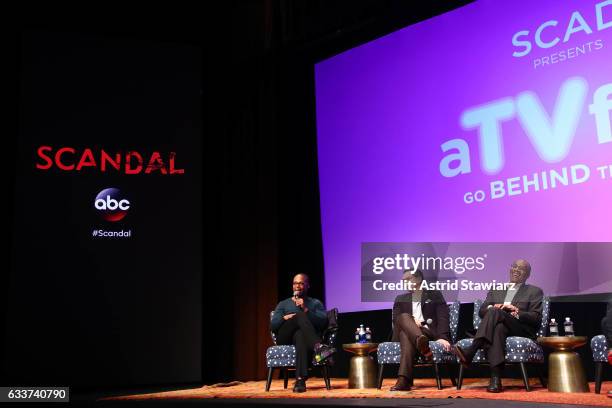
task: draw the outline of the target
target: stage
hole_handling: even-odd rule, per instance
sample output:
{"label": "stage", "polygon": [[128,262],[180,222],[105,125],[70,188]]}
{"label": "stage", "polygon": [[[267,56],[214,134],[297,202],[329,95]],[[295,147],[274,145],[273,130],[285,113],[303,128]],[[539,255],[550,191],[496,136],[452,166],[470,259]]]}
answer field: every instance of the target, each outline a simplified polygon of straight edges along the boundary
{"label": "stage", "polygon": [[[548,404],[566,404],[576,406],[610,406],[612,402],[606,395],[607,391],[612,388],[612,382],[603,382],[601,394],[594,394],[594,383],[590,384],[591,392],[578,394],[552,393],[540,387],[535,379],[530,380],[533,387],[532,392],[525,392],[521,380],[507,378],[504,382],[505,392],[498,394],[487,393],[485,389],[489,379],[466,379],[462,390],[457,390],[448,383],[443,390],[438,390],[433,379],[416,379],[414,390],[407,392],[390,392],[389,388],[395,383],[394,379],[385,379],[382,390],[372,389],[348,389],[346,378],[336,378],[332,379],[332,390],[326,390],[322,379],[313,378],[308,381],[308,391],[299,395],[291,391],[291,380],[287,390],[283,389],[283,380],[273,381],[270,391],[265,392],[265,381],[236,382],[225,384],[153,393],[123,395],[97,399],[97,404],[111,405],[127,403],[141,405],[157,404],[196,403],[230,406],[258,405],[345,406],[410,406],[431,407],[435,406],[472,407],[490,407],[515,406],[517,402],[532,406],[551,406]],[[416,399],[420,401],[408,401]]]}

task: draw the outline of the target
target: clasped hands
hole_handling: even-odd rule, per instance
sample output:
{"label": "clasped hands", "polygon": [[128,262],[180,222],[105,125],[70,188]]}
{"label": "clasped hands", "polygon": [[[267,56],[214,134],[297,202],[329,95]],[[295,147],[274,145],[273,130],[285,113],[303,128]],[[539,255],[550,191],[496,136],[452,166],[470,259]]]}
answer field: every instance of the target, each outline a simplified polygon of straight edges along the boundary
{"label": "clasped hands", "polygon": [[511,304],[502,304],[498,303],[493,305],[494,308],[497,308],[505,311],[512,315],[513,317],[518,318],[519,314],[519,309],[515,306]]}

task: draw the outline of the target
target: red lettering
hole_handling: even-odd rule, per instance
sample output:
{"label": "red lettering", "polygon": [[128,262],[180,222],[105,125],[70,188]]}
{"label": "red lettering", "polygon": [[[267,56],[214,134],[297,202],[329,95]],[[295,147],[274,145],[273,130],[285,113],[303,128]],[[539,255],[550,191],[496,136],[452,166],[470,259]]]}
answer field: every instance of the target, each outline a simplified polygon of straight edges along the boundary
{"label": "red lettering", "polygon": [[170,152],[169,157],[169,164],[170,174],[184,174],[185,170],[183,169],[175,169],[175,161],[176,153],[174,152]]}
{"label": "red lettering", "polygon": [[101,148],[98,153],[95,149],[85,148],[81,151],[71,147],[62,147],[56,150],[52,146],[42,145],[37,148],[35,165],[38,170],[51,170],[54,166],[63,171],[81,171],[84,167],[98,168],[103,172],[112,169],[127,175],[138,174],[142,173],[144,168],[144,174],[185,174],[185,169],[176,167],[176,152],[169,152],[166,160],[164,160],[163,152],[155,151],[143,158],[142,154],[137,151],[130,151],[123,154],[121,152],[109,153]]}
{"label": "red lettering", "polygon": [[96,162],[93,156],[91,149],[86,148],[76,168],[77,171],[80,171],[82,167],[86,166],[95,167],[96,167]]}
{"label": "red lettering", "polygon": [[69,152],[73,154],[75,153],[75,149],[70,147],[63,147],[65,148],[61,148],[56,152],[55,157],[55,162],[58,168],[62,170],[73,170],[74,168],[74,164],[68,166],[63,164],[61,160],[61,156],[65,153],[63,152]]}
{"label": "red lettering", "polygon": [[38,156],[46,162],[45,164],[36,163],[36,168],[44,170],[47,170],[52,167],[53,162],[50,157],[46,156],[44,152],[47,151],[52,151],[52,147],[48,146],[40,146],[37,151]]}
{"label": "red lettering", "polygon": [[[142,157],[138,152],[132,151],[133,152],[129,152],[126,154],[125,167],[125,173],[128,174],[137,174],[141,172],[143,166],[142,165],[143,161]],[[136,168],[132,169],[130,166],[132,157],[136,157],[138,164]]]}
{"label": "red lettering", "polygon": [[166,171],[165,165],[159,153],[154,151],[145,170],[145,174],[148,174],[156,170],[160,170],[162,174],[167,174],[167,169]]}
{"label": "red lettering", "polygon": [[108,162],[114,168],[119,171],[120,170],[121,158],[121,154],[119,153],[118,152],[115,156],[115,161],[113,161],[111,157],[103,150],[101,150],[101,171],[104,172],[106,171],[106,163]]}

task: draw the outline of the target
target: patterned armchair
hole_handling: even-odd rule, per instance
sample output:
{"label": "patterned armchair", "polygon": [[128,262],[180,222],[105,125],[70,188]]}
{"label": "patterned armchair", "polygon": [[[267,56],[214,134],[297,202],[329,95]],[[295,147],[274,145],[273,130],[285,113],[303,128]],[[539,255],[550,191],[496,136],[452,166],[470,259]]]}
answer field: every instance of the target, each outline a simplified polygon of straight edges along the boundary
{"label": "patterned armchair", "polygon": [[595,363],[595,379],[596,383],[595,388],[595,393],[599,394],[601,390],[603,368],[606,363],[608,363],[608,348],[612,345],[608,345],[605,335],[599,335],[592,338],[591,343],[592,352],[593,356],[593,360]]}
{"label": "patterned armchair", "polygon": [[[294,345],[277,345],[275,333],[271,332],[272,341],[274,345],[268,348],[266,352],[266,362],[268,370],[266,385],[266,391],[269,391],[273,374],[275,368],[280,368],[284,376],[284,387],[286,390],[288,383],[288,372],[291,368],[295,368],[296,360],[296,350]],[[334,348],[338,330],[337,322],[338,316],[338,309],[334,308],[327,312],[328,320],[328,326],[324,331],[322,335],[322,342]],[[329,367],[333,365],[333,356],[320,363],[313,360],[312,365],[321,368],[322,373],[327,390],[331,390],[331,385],[329,375]],[[273,317],[273,310],[270,315],[270,320]]]}
{"label": "patterned armchair", "polygon": [[[452,353],[444,351],[441,345],[434,341],[430,341],[429,345],[432,352],[432,360],[427,360],[421,355],[417,353],[416,362],[417,366],[433,365],[436,381],[438,389],[442,389],[442,382],[440,374],[440,364],[456,364],[457,362],[455,357]],[[383,374],[384,366],[390,364],[399,364],[401,355],[399,342],[384,342],[378,345],[377,357],[379,368],[377,386],[379,390],[382,386]],[[451,344],[456,341],[459,315],[460,302],[456,301],[449,306],[449,324],[450,328]],[[453,375],[450,376],[453,385],[457,384]]]}
{"label": "patterned armchair", "polygon": [[[530,392],[529,379],[526,364],[534,364],[538,366],[538,376],[543,387],[546,387],[546,383],[542,374],[541,366],[544,362],[544,353],[542,347],[533,340],[525,337],[511,336],[506,338],[506,354],[505,356],[506,364],[519,364],[526,390]],[[537,333],[538,337],[546,335],[546,331],[550,308],[550,298],[545,296],[543,300],[542,320]],[[484,301],[479,299],[474,302],[473,325],[474,329],[477,330],[481,321],[479,314],[480,307]],[[486,355],[483,349],[479,349],[472,360],[472,364],[486,364],[487,360]],[[468,347],[472,344],[473,338],[469,338],[458,341],[457,345],[462,348]],[[464,369],[460,364],[457,389],[461,389]]]}

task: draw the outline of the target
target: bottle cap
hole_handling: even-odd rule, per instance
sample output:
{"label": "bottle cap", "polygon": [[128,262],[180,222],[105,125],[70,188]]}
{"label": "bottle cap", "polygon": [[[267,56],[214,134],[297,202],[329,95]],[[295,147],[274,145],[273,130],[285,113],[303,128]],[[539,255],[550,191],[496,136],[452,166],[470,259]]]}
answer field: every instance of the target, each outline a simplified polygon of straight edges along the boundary
{"label": "bottle cap", "polygon": [[552,318],[551,321],[553,323],[556,321],[555,318]]}
{"label": "bottle cap", "polygon": [[570,318],[568,317],[565,318],[566,321],[570,321]]}

